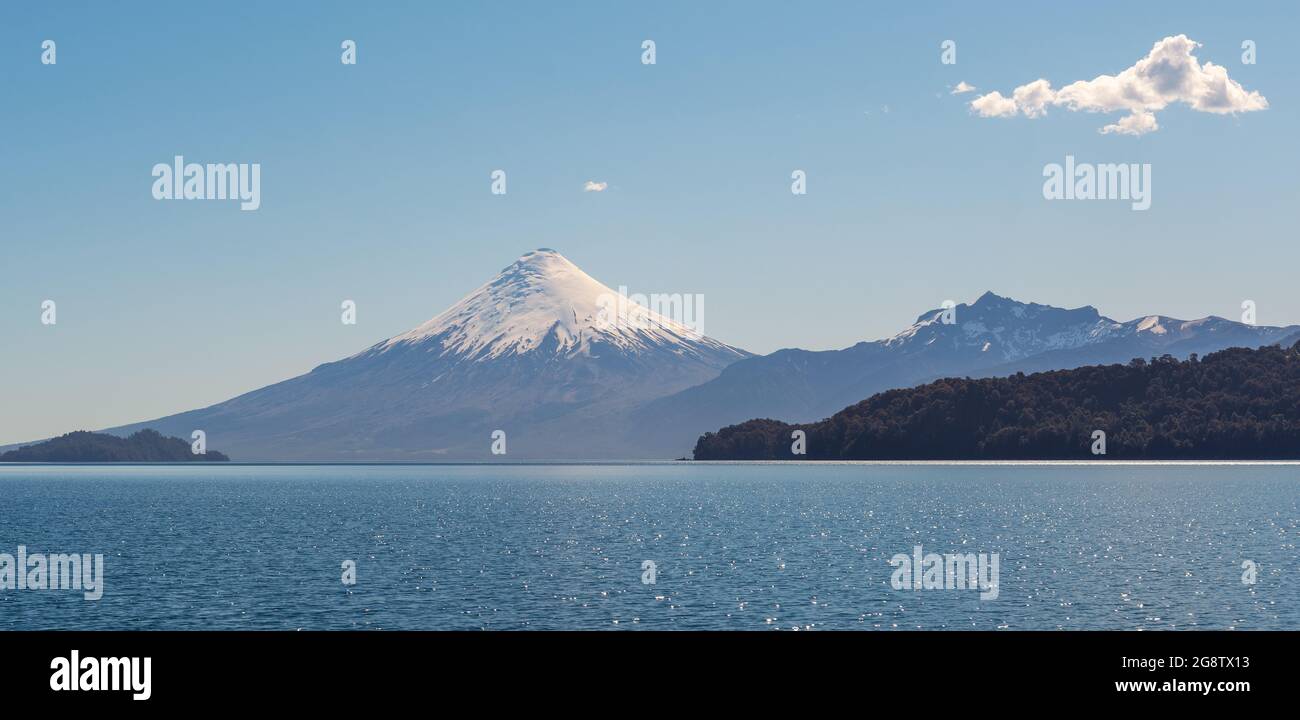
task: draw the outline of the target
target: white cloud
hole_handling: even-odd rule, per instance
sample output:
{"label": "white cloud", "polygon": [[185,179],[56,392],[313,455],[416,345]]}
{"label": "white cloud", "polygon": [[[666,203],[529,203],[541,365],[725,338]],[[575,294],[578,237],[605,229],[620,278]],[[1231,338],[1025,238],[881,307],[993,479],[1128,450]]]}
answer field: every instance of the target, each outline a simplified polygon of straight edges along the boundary
{"label": "white cloud", "polygon": [[955,95],[971,92],[977,89],[975,86],[971,85],[964,81],[960,81],[952,90],[949,94]]}
{"label": "white cloud", "polygon": [[1117,133],[1137,136],[1160,129],[1153,112],[1134,112],[1113,123],[1105,126],[1099,131],[1103,134]]}
{"label": "white cloud", "polygon": [[603,192],[609,185],[605,182],[599,182],[588,180],[583,187],[584,192]]}
{"label": "white cloud", "polygon": [[1017,108],[1029,118],[1037,118],[1046,114],[1046,107],[1054,101],[1055,95],[1049,82],[1044,79],[1039,79],[1016,88],[1013,93],[1014,102]]}
{"label": "white cloud", "polygon": [[1016,88],[1009,99],[996,91],[976,97],[970,104],[972,112],[982,117],[1008,117],[1021,114],[1033,119],[1045,115],[1049,105],[1075,111],[1103,113],[1128,112],[1126,116],[1101,128],[1100,132],[1139,135],[1159,129],[1155,114],[1174,103],[1182,102],[1197,111],[1224,114],[1268,109],[1268,101],[1258,91],[1247,91],[1237,82],[1229,78],[1225,68],[1210,62],[1201,64],[1193,54],[1200,45],[1185,35],[1165,37],[1156,43],[1148,55],[1116,75],[1101,75],[1091,80],[1079,80],[1056,90],[1043,78]]}
{"label": "white cloud", "polygon": [[1017,106],[1013,99],[1003,97],[999,91],[993,92],[980,96],[971,101],[970,106],[972,111],[983,117],[1009,117],[1017,114]]}

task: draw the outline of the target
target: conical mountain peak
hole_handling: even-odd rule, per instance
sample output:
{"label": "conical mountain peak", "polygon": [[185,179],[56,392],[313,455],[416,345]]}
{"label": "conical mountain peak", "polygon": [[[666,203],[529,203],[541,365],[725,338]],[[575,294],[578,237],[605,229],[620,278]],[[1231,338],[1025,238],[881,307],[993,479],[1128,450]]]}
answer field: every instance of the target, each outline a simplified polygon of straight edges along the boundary
{"label": "conical mountain peak", "polygon": [[479,359],[538,352],[566,355],[590,354],[599,348],[614,348],[632,353],[668,347],[694,355],[721,352],[739,358],[747,354],[706,337],[681,322],[630,302],[551,248],[539,248],[524,254],[494,277],[447,310],[413,330],[393,338],[367,352],[418,343],[431,343],[430,351]]}

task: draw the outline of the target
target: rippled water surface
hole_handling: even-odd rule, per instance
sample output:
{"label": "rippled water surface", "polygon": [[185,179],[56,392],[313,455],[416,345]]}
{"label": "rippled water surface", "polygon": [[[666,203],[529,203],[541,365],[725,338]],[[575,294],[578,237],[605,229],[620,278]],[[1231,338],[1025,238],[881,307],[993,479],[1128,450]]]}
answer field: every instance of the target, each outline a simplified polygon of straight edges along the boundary
{"label": "rippled water surface", "polygon": [[[389,628],[424,629],[795,629],[1300,628],[1300,556],[1295,545],[1300,508],[1300,466],[776,465],[677,463],[653,465],[390,466],[0,466],[0,553],[104,553],[105,590],[101,600],[87,601],[75,591],[0,589],[0,628],[193,629]],[[998,598],[982,601],[977,590],[894,590],[890,558],[918,546],[935,553],[999,553]],[[357,561],[357,584],[341,583],[343,560]],[[1256,584],[1243,584],[1245,560],[1258,567]],[[656,563],[655,583],[642,582],[646,560]]]}

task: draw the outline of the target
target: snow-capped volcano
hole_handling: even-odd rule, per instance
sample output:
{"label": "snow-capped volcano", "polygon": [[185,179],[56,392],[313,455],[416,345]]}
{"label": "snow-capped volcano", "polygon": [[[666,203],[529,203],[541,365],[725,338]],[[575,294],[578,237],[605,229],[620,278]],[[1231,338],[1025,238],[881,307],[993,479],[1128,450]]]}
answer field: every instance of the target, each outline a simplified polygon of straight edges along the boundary
{"label": "snow-capped volcano", "polygon": [[525,254],[494,278],[442,313],[413,330],[394,337],[365,352],[383,352],[402,345],[428,345],[443,354],[481,360],[533,352],[546,352],[562,356],[587,355],[603,347],[629,352],[649,352],[671,347],[695,356],[719,355],[738,359],[746,355],[657,312],[631,302],[620,302],[616,292],[593,278],[553,249],[541,248]]}
{"label": "snow-capped volcano", "polygon": [[[636,458],[648,457],[627,414],[642,403],[713,379],[728,365],[751,354],[707,337],[672,319],[625,300],[554,250],[540,249],[524,255],[460,301],[422,325],[311,372],[204,409],[112,430],[115,434],[145,427],[188,438],[196,428],[206,431],[209,443],[239,460],[360,460]],[[492,434],[499,429],[507,434],[505,457],[491,455]]]}

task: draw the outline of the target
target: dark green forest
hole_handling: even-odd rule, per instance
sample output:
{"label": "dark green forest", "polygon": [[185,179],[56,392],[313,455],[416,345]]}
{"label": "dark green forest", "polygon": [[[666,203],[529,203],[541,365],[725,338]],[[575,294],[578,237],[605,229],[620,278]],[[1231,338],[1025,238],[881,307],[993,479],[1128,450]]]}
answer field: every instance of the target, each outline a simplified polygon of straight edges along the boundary
{"label": "dark green forest", "polygon": [[[705,434],[696,442],[695,460],[878,460],[1093,459],[1094,430],[1105,432],[1105,459],[1300,459],[1300,342],[1291,347],[1235,348],[1181,361],[1169,356],[1120,364],[988,379],[945,379],[922,386],[879,393],[820,422],[793,425],[770,419],[753,420]],[[792,433],[798,429],[806,433],[806,455],[792,454]]]}
{"label": "dark green forest", "polygon": [[143,429],[126,438],[85,431],[76,431],[53,439],[0,454],[0,462],[152,462],[229,461],[226,455],[210,450],[201,455],[194,454],[188,441],[173,437],[166,437],[152,429]]}

